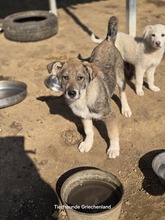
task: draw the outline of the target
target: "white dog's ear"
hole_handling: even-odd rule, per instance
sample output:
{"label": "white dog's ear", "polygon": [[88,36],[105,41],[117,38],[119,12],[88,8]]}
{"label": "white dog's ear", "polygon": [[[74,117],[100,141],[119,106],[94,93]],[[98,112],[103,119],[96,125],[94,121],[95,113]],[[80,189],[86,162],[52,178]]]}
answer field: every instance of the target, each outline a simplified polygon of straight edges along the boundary
{"label": "white dog's ear", "polygon": [[93,80],[98,73],[98,71],[97,67],[93,64],[85,61],[84,63],[83,61],[83,66],[84,66],[89,76],[89,79],[90,81]]}
{"label": "white dog's ear", "polygon": [[60,72],[62,68],[65,63],[65,62],[56,61],[54,62],[53,62],[47,65],[47,68],[48,72],[54,75],[56,75]]}
{"label": "white dog's ear", "polygon": [[149,32],[152,28],[154,26],[150,25],[148,25],[144,28],[143,33],[143,38],[146,38]]}

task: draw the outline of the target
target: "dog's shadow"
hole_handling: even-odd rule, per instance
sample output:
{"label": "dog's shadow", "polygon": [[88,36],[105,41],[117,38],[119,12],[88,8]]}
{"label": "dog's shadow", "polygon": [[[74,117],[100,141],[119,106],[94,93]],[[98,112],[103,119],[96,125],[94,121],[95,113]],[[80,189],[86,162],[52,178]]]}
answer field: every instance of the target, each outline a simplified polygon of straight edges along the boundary
{"label": "dog's shadow", "polygon": [[[41,101],[46,103],[49,108],[50,114],[59,115],[72,122],[75,123],[78,132],[85,138],[85,135],[83,125],[80,118],[73,114],[72,110],[69,107],[65,101],[65,99],[63,95],[59,96],[45,96],[37,97],[37,100]],[[100,134],[101,136],[105,141],[107,145],[107,149],[108,147],[110,142],[107,131],[106,127],[103,121],[94,121],[94,125]]]}
{"label": "dog's shadow", "polygon": [[165,152],[164,148],[159,150],[157,150],[151,151],[142,156],[139,161],[139,167],[141,171],[142,171],[144,175],[144,179],[142,183],[142,187],[151,195],[155,196],[162,195],[165,193],[165,189],[163,185],[161,183],[158,177],[154,172],[152,166],[152,162],[155,156],[156,156],[160,153]]}
{"label": "dog's shadow", "polygon": [[84,134],[83,131],[83,127],[80,118],[79,118],[75,115],[73,113],[65,101],[65,99],[63,95],[59,96],[42,96],[37,98],[37,100],[41,101],[46,103],[49,108],[50,114],[59,115],[60,115],[66,119],[70,121],[75,123],[77,127],[77,129],[80,134]]}
{"label": "dog's shadow", "polygon": [[[135,77],[135,66],[127,62],[124,62],[124,72],[127,85],[136,93],[135,85],[132,81]],[[143,86],[147,89],[149,90],[149,87],[146,81],[145,80],[144,78],[143,80]]]}

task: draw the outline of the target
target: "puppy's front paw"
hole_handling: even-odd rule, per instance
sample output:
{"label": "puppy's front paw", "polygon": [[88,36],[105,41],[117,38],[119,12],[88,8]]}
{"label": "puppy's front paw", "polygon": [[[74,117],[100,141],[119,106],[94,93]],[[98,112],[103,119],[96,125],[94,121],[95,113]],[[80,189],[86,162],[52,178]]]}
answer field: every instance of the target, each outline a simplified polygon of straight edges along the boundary
{"label": "puppy's front paw", "polygon": [[142,96],[144,96],[144,91],[143,90],[139,90],[137,89],[136,91],[137,95]]}
{"label": "puppy's front paw", "polygon": [[160,90],[160,88],[156,86],[152,86],[148,87],[151,88],[149,89],[155,92],[159,92]]}
{"label": "puppy's front paw", "polygon": [[122,115],[124,115],[126,117],[131,117],[132,113],[131,109],[128,107],[124,109],[123,107],[122,111]]}
{"label": "puppy's front paw", "polygon": [[80,152],[86,152],[91,151],[89,150],[93,147],[92,146],[91,144],[87,144],[84,140],[83,142],[81,142],[78,148]]}
{"label": "puppy's front paw", "polygon": [[111,146],[109,148],[107,152],[108,157],[111,158],[117,158],[115,157],[119,156],[120,149],[119,142],[117,141],[113,141],[112,143],[111,141]]}
{"label": "puppy's front paw", "polygon": [[111,158],[117,158],[115,157],[119,156],[119,149],[113,149],[109,148],[107,152],[108,157]]}

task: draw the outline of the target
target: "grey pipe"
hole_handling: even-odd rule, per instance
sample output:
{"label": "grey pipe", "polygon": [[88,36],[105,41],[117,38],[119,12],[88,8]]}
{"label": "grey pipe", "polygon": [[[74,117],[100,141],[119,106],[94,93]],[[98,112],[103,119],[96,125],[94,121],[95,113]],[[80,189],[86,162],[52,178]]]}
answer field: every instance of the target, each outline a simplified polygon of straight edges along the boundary
{"label": "grey pipe", "polygon": [[136,36],[136,0],[126,0],[126,32],[131,35],[134,36]]}
{"label": "grey pipe", "polygon": [[49,0],[50,11],[57,16],[58,16],[57,9],[57,7],[56,0]]}

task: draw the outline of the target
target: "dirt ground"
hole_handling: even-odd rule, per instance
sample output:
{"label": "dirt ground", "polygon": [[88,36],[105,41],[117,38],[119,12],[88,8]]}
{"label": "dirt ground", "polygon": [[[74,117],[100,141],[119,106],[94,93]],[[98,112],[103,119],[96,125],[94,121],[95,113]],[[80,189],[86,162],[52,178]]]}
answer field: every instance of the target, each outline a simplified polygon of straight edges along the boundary
{"label": "dirt ground", "polygon": [[[25,82],[28,87],[28,94],[25,100],[18,104],[4,109],[0,109],[0,220],[34,220],[66,219],[65,213],[60,212],[59,217],[53,206],[59,202],[54,191],[59,191],[61,185],[65,178],[75,171],[90,167],[98,168],[115,174],[123,183],[125,191],[122,208],[119,220],[145,220],[165,220],[165,190],[152,170],[151,163],[154,156],[165,149],[165,119],[164,114],[165,104],[164,100],[165,94],[164,80],[165,59],[163,59],[156,71],[155,82],[162,90],[158,93],[154,93],[144,86],[145,95],[141,98],[134,93],[134,80],[128,81],[126,90],[129,103],[133,113],[132,117],[128,118],[123,117],[116,102],[112,102],[119,123],[121,152],[119,157],[115,159],[108,159],[106,153],[105,131],[100,123],[96,122],[94,127],[95,133],[94,145],[91,151],[87,153],[80,153],[77,148],[78,142],[82,137],[83,129],[80,121],[66,105],[60,92],[54,92],[45,87],[44,80],[48,73],[46,67],[50,62],[61,59],[76,58],[79,53],[87,58],[96,45],[89,39],[92,32],[102,37],[106,34],[107,22],[110,16],[115,15],[119,18],[119,30],[125,32],[126,22],[125,1],[108,0],[98,1],[87,0],[81,1],[65,0],[57,1],[58,7],[59,30],[57,35],[45,40],[31,43],[22,43],[10,41],[5,38],[3,33],[0,34],[0,79],[8,78]],[[163,23],[165,19],[165,6],[164,1],[156,1],[160,4],[154,4],[155,1],[137,0],[137,35],[142,36],[143,28],[149,24]],[[41,9],[49,10],[44,0],[38,2],[38,8],[34,1],[20,1],[15,1],[15,6],[11,5],[9,0],[1,2],[0,13],[1,18],[11,13],[24,10]]]}

